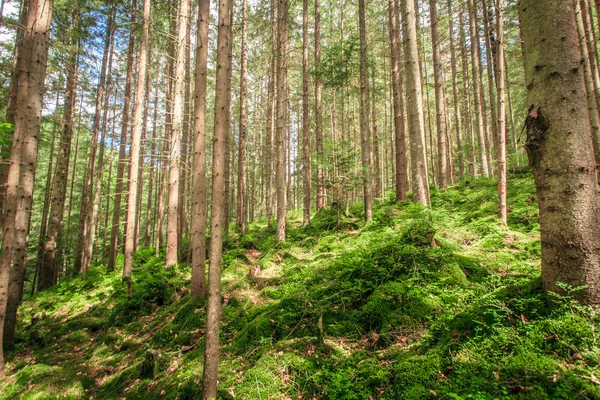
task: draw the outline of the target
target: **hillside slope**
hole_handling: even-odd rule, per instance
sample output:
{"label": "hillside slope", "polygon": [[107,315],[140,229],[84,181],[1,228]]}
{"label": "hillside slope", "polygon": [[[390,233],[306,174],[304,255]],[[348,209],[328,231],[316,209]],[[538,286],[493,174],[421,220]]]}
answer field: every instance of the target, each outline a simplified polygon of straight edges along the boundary
{"label": "hillside slope", "polygon": [[[509,178],[509,228],[502,227],[495,218],[496,182],[483,179],[462,182],[444,192],[432,192],[432,209],[408,203],[381,202],[375,206],[373,223],[366,225],[361,221],[361,204],[352,207],[349,216],[328,208],[317,213],[309,227],[300,227],[301,215],[291,212],[288,242],[275,246],[274,233],[263,222],[252,224],[246,237],[231,234],[224,257],[222,347],[219,388],[221,398],[256,399],[391,399],[600,398],[598,323],[597,314],[565,297],[544,296],[539,277],[539,224],[531,174],[517,171]],[[133,298],[128,300],[119,269],[109,274],[103,265],[94,265],[86,282],[72,278],[48,291],[26,299],[19,311],[18,335],[14,348],[9,351],[8,377],[0,381],[0,398],[200,399],[203,354],[204,302],[189,299],[190,268],[184,265],[164,271],[162,253],[156,258],[154,249],[141,249],[135,257]],[[150,349],[158,351],[158,361],[149,369],[142,367]]]}

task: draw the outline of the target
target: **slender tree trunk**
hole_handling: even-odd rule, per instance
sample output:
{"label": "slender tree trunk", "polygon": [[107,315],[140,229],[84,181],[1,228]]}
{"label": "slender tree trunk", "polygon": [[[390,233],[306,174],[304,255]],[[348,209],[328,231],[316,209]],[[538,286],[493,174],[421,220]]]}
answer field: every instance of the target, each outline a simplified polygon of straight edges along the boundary
{"label": "slender tree trunk", "polygon": [[275,27],[276,23],[275,18],[275,13],[276,3],[272,2],[270,9],[270,51],[267,104],[267,114],[266,157],[267,164],[266,179],[266,214],[269,228],[271,225],[274,212],[273,208],[274,192],[273,177],[275,169],[274,156],[275,130],[275,97],[276,75],[275,55],[276,42]]}
{"label": "slender tree trunk", "polygon": [[448,176],[447,153],[446,132],[446,113],[444,101],[443,84],[443,67],[441,57],[439,32],[438,27],[437,9],[436,0],[429,0],[429,5],[431,25],[434,78],[436,116],[436,124],[438,148],[437,157],[438,155],[438,187],[445,188],[448,184],[449,177]]}
{"label": "slender tree trunk", "polygon": [[278,33],[277,42],[278,46],[277,69],[278,73],[277,82],[278,86],[277,95],[277,121],[276,144],[276,172],[277,202],[277,220],[276,241],[281,242],[285,240],[286,236],[286,193],[287,189],[286,182],[286,144],[287,102],[287,68],[288,18],[289,0],[278,0]]}
{"label": "slender tree trunk", "polygon": [[[322,109],[322,85],[320,75],[315,76],[315,146],[317,162],[317,170],[316,183],[317,187],[316,200],[316,208],[318,212],[325,204],[325,195],[324,176],[323,161],[324,163],[323,146]],[[315,44],[314,53],[314,62],[316,71],[320,71],[321,53],[321,25],[320,20],[321,16],[320,7],[320,0],[315,0],[314,9],[315,16],[314,37]]]}
{"label": "slender tree trunk", "polygon": [[303,117],[302,121],[303,143],[303,224],[307,226],[310,222],[311,202],[311,150],[310,141],[311,137],[310,132],[309,97],[309,79],[308,74],[309,52],[308,48],[309,44],[308,23],[308,0],[303,0],[303,52],[302,75],[303,82],[302,89],[302,111]]}
{"label": "slender tree trunk", "polygon": [[[226,127],[228,130],[225,139],[225,170],[229,172],[233,167],[234,162],[233,160],[234,152],[231,141],[231,111],[232,89],[233,55],[234,23],[234,6],[235,0],[229,0],[229,30],[228,69],[227,68],[228,73],[226,117],[227,121]],[[224,213],[224,227],[225,233],[228,233],[230,218],[230,210],[233,203],[233,197],[234,191],[230,190],[231,186],[231,177],[234,175],[227,173],[225,177],[225,195],[224,200],[225,204]]]}
{"label": "slender tree trunk", "polygon": [[[144,238],[144,246],[148,248],[151,244],[152,230],[153,225],[152,210],[154,209],[153,204],[154,185],[155,179],[156,162],[155,158],[157,137],[158,104],[158,84],[155,91],[153,119],[152,138],[152,142],[150,156],[150,167],[148,183],[148,199],[146,211],[146,228]],[[158,178],[158,173],[156,173],[156,174]]]}
{"label": "slender tree trunk", "polygon": [[412,0],[401,0],[403,11],[403,32],[406,62],[407,92],[407,98],[409,122],[409,133],[411,152],[412,182],[414,201],[426,205],[430,205],[428,174],[424,122],[422,88],[419,67],[419,58],[414,4]]}
{"label": "slender tree trunk", "polygon": [[374,193],[374,199],[382,199],[382,179],[380,162],[379,137],[377,121],[377,114],[375,82],[375,70],[373,68],[371,78],[372,83],[371,86],[371,117],[373,133],[373,150],[372,154],[373,172],[373,184],[372,189]]}
{"label": "slender tree trunk", "polygon": [[596,165],[600,165],[600,116],[596,100],[592,74],[590,66],[590,56],[586,42],[584,25],[582,17],[582,11],[579,0],[575,0],[576,23],[579,42],[579,48],[581,53],[584,81],[586,89],[588,106],[588,111],[591,129],[591,133],[595,157]]}
{"label": "slender tree trunk", "polygon": [[[76,98],[78,73],[78,52],[79,48],[78,27],[79,12],[77,9],[73,15],[72,27],[73,27],[71,47],[69,55],[66,96],[65,98],[63,124],[57,159],[57,163],[51,190],[52,195],[50,216],[46,238],[44,242],[42,258],[38,278],[38,291],[50,288],[54,283],[55,270],[57,266],[57,256],[59,249],[58,244],[61,236],[68,178],[71,147],[73,132],[74,111]],[[112,18],[112,11],[109,11],[109,17],[106,40],[110,44]]]}
{"label": "slender tree trunk", "polygon": [[462,10],[459,10],[458,15],[458,21],[459,35],[461,54],[461,62],[462,66],[461,71],[463,87],[463,93],[462,93],[464,108],[466,109],[465,122],[465,126],[467,129],[468,140],[469,172],[474,178],[478,176],[476,155],[475,148],[475,134],[472,122],[473,118],[473,114],[469,95],[470,91],[469,82],[470,82],[468,66],[468,59],[466,46],[465,29],[463,21],[463,14]]}
{"label": "slender tree trunk", "polygon": [[407,200],[408,178],[406,160],[406,148],[404,110],[403,79],[400,39],[400,32],[399,13],[397,0],[389,0],[388,5],[388,21],[391,55],[390,59],[391,67],[394,131],[395,155],[395,183],[396,201],[402,201]]}
{"label": "slender tree trunk", "polygon": [[368,222],[372,220],[372,189],[371,181],[372,175],[370,135],[370,131],[369,110],[370,106],[369,101],[369,93],[367,69],[367,51],[365,7],[364,0],[359,0],[359,29],[360,51],[360,117],[362,170],[365,220]]}
{"label": "slender tree trunk", "polygon": [[471,55],[472,73],[475,119],[474,117],[475,131],[477,135],[479,155],[479,162],[481,174],[486,178],[489,174],[489,170],[488,166],[485,142],[484,119],[484,108],[482,102],[482,97],[480,81],[480,49],[478,45],[477,28],[474,0],[468,0],[471,43]]}
{"label": "slender tree trunk", "polygon": [[[50,210],[50,205],[53,189],[53,184],[54,166],[53,162],[55,158],[55,151],[56,133],[58,130],[58,126],[60,122],[62,132],[62,119],[59,123],[58,117],[58,113],[60,97],[60,91],[57,90],[57,94],[55,104],[50,154],[50,157],[47,170],[44,200],[42,215],[42,219],[40,225],[40,235],[39,239],[35,273],[32,288],[32,293],[34,293],[36,288],[40,269],[42,266],[44,254],[45,244],[47,238],[48,222]],[[59,87],[62,87],[62,79],[59,78]]]}
{"label": "slender tree trunk", "polygon": [[175,75],[174,101],[173,108],[173,125],[171,135],[171,161],[169,183],[169,189],[167,225],[167,244],[165,266],[170,267],[178,263],[178,247],[179,241],[178,236],[179,232],[178,225],[179,190],[183,190],[180,184],[180,161],[182,120],[183,108],[183,92],[185,69],[185,59],[187,35],[187,26],[189,18],[189,0],[180,0],[179,21],[179,25],[177,39],[177,55]]}
{"label": "slender tree trunk", "polygon": [[246,53],[247,31],[247,0],[242,0],[242,8],[241,25],[242,29],[241,36],[241,52],[240,85],[239,99],[240,103],[239,126],[238,172],[237,186],[236,219],[236,224],[241,230],[242,235],[245,235],[247,231],[247,211],[246,207],[247,195],[247,183],[246,179],[247,171],[247,136],[248,126],[247,103],[247,57]]}
{"label": "slender tree trunk", "polygon": [[[144,0],[142,34],[138,63],[136,95],[134,108],[132,137],[131,148],[130,179],[127,210],[129,223],[127,224],[125,246],[123,278],[128,287],[130,297],[132,293],[132,279],[131,281],[135,233],[135,222],[138,211],[138,200],[139,170],[142,127],[142,115],[145,101],[146,83],[147,75],[146,71],[147,65],[147,50],[149,46],[150,12],[151,14],[151,0]],[[185,6],[186,0],[183,0],[181,13],[185,16]],[[181,23],[185,29],[185,21],[183,18]]]}
{"label": "slender tree trunk", "polygon": [[519,4],[527,89],[527,104],[531,104],[525,125],[527,132],[526,146],[530,164],[534,172],[540,215],[542,278],[547,290],[559,293],[565,293],[559,282],[575,287],[586,287],[574,293],[574,297],[588,304],[600,304],[600,227],[596,172],[588,113],[584,77],[581,67],[581,53],[578,47],[577,27],[573,2],[550,0],[542,2],[534,0],[522,0]]}
{"label": "slender tree trunk", "polygon": [[206,273],[205,269],[206,251],[207,199],[206,176],[206,148],[205,139],[206,135],[207,75],[208,45],[210,8],[209,0],[199,2],[195,75],[194,126],[193,186],[192,201],[192,229],[191,233],[192,263],[191,296],[204,297],[206,294]]}
{"label": "slender tree trunk", "polygon": [[133,0],[132,5],[131,28],[129,34],[129,39],[127,59],[127,71],[121,125],[120,146],[116,180],[110,243],[107,267],[109,271],[114,269],[116,261],[117,253],[118,240],[120,229],[121,203],[123,188],[123,179],[126,162],[126,149],[127,135],[129,124],[129,113],[131,98],[131,91],[133,71],[133,55],[135,44],[135,33],[133,27],[135,24],[136,16],[137,0]]}
{"label": "slender tree trunk", "polygon": [[209,272],[204,363],[202,399],[217,399],[218,362],[219,354],[219,326],[221,318],[221,270],[224,214],[225,174],[229,173],[224,169],[225,147],[225,141],[228,131],[226,109],[228,101],[228,54],[230,34],[229,25],[229,0],[223,0],[219,3],[216,86],[214,136],[213,159],[213,172],[211,210],[211,236],[209,254]]}
{"label": "slender tree trunk", "polygon": [[497,39],[496,44],[496,61],[497,73],[496,80],[497,88],[498,110],[497,136],[498,144],[498,216],[506,226],[507,223],[507,186],[507,179],[506,175],[507,171],[506,164],[506,117],[505,94],[504,45],[504,30],[503,15],[504,7],[503,0],[497,0],[496,13],[496,35]]}
{"label": "slender tree trunk", "polygon": [[[482,11],[484,27],[484,41],[486,52],[486,62],[490,115],[492,137],[491,142],[488,140],[487,150],[488,164],[490,167],[490,173],[493,174],[493,169],[492,165],[493,155],[497,153],[497,141],[496,132],[498,132],[497,121],[497,110],[495,88],[496,87],[494,74],[495,74],[496,44],[494,36],[495,34],[495,26],[493,25],[493,15],[491,18],[489,14],[491,11],[488,7],[488,0],[482,0]],[[496,152],[492,151],[496,148]]]}
{"label": "slender tree trunk", "polygon": [[[18,52],[21,61],[16,64],[23,69],[15,74],[19,79],[15,111],[13,139],[7,176],[6,211],[2,245],[2,257],[0,261],[0,332],[4,332],[9,283],[9,272],[12,264],[26,265],[28,237],[33,196],[36,162],[43,104],[43,96],[50,39],[50,26],[54,1],[31,0],[27,15],[26,31]],[[4,377],[4,363],[3,340],[0,336],[0,377]]]}
{"label": "slender tree trunk", "polygon": [[460,179],[463,179],[465,175],[465,168],[462,125],[461,106],[458,91],[457,66],[454,41],[454,32],[452,8],[452,0],[447,0],[448,10],[449,38],[452,75],[453,104],[454,106],[454,124],[457,139],[459,172]]}

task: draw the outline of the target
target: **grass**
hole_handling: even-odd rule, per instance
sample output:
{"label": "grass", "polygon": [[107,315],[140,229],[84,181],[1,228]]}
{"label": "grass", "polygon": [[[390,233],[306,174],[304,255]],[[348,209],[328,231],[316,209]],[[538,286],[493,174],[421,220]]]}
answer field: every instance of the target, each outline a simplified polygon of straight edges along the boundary
{"label": "grass", "polygon": [[[315,215],[309,227],[302,227],[299,212],[290,212],[287,242],[275,246],[274,233],[263,220],[252,224],[245,237],[234,231],[227,240],[223,269],[223,313],[219,390],[220,398],[259,399],[427,399],[483,399],[600,398],[598,318],[594,310],[578,305],[568,296],[544,295],[539,275],[539,228],[532,176],[526,171],[516,171],[509,179],[509,223],[507,228],[495,219],[496,182],[484,179],[464,181],[444,191],[432,190],[432,208],[383,201],[374,206],[374,222],[367,224],[361,221],[362,204],[354,204],[347,216],[326,208]],[[201,392],[205,302],[189,299],[190,268],[183,264],[172,270],[163,270],[163,257],[154,257],[154,249],[141,249],[134,258],[134,297],[128,300],[119,269],[110,273],[101,265],[93,265],[86,283],[74,278],[24,301],[20,308],[17,338],[8,353],[8,376],[0,381],[0,398],[197,399]],[[161,352],[154,379],[142,378],[141,367],[149,348]],[[34,314],[43,319],[33,324]]]}

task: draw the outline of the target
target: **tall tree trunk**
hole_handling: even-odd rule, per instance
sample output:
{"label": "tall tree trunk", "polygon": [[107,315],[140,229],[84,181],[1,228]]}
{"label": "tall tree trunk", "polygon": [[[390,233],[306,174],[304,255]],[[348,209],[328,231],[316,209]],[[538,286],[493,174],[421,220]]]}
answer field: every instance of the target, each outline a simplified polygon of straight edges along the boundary
{"label": "tall tree trunk", "polygon": [[[146,211],[146,228],[144,238],[144,246],[148,248],[151,244],[152,230],[153,226],[152,211],[155,208],[153,202],[155,172],[156,168],[156,162],[155,155],[156,151],[157,133],[158,107],[158,84],[155,91],[153,119],[152,138],[152,142],[150,154],[150,167],[148,183],[148,199]],[[156,173],[156,174],[158,178],[158,173]]]}
{"label": "tall tree trunk", "polygon": [[[140,153],[142,129],[142,115],[145,101],[146,83],[147,75],[146,71],[147,65],[147,50],[149,46],[150,12],[151,14],[151,0],[145,0],[143,10],[142,38],[141,39],[138,63],[136,95],[135,99],[131,148],[130,178],[127,213],[128,211],[128,221],[126,233],[123,277],[128,286],[129,293],[130,297],[132,293],[132,279],[131,281],[135,233],[135,222],[138,211],[138,195],[139,173]],[[182,0],[182,14],[186,16],[184,6],[186,0]],[[184,21],[181,25],[185,25]]]}
{"label": "tall tree trunk", "polygon": [[445,188],[448,184],[447,148],[446,137],[446,113],[444,101],[443,84],[443,67],[441,57],[436,0],[429,0],[429,5],[431,25],[434,79],[436,117],[436,124],[438,148],[437,157],[438,155],[438,163],[437,167],[438,171],[438,187]]}
{"label": "tall tree trunk", "polygon": [[[324,160],[323,149],[322,107],[322,86],[319,74],[315,78],[315,147],[317,162],[317,171],[316,182],[317,186],[316,201],[316,208],[318,212],[325,204],[325,193],[323,164]],[[315,0],[314,11],[315,15],[314,38],[315,44],[314,52],[315,56],[314,62],[316,71],[320,72],[321,52],[321,45],[320,0]]]}
{"label": "tall tree trunk", "polygon": [[275,53],[276,49],[275,20],[275,13],[276,3],[272,1],[270,9],[270,49],[268,86],[267,105],[267,124],[266,147],[266,161],[267,165],[266,172],[266,214],[269,228],[271,226],[273,214],[274,214],[273,205],[274,196],[273,177],[275,168],[274,155],[275,133],[275,98],[276,76]]}
{"label": "tall tree trunk", "polygon": [[406,160],[406,148],[404,110],[403,79],[400,39],[400,32],[399,13],[397,0],[389,0],[388,5],[388,22],[390,42],[390,54],[393,108],[395,155],[395,187],[396,201],[403,201],[407,199],[408,180]]}
{"label": "tall tree trunk", "polygon": [[206,294],[206,273],[205,269],[206,251],[207,199],[206,176],[206,146],[205,139],[206,135],[207,75],[208,46],[210,7],[209,0],[199,2],[197,41],[195,71],[194,124],[193,186],[192,201],[192,229],[191,233],[192,263],[191,296],[204,297]]}
{"label": "tall tree trunk", "polygon": [[120,230],[121,202],[123,187],[123,179],[126,162],[126,149],[127,135],[129,124],[129,113],[131,98],[131,91],[133,71],[133,55],[135,44],[135,34],[134,27],[136,18],[137,0],[133,0],[132,5],[131,26],[129,34],[129,40],[127,58],[127,69],[125,89],[121,122],[121,128],[119,158],[117,170],[116,182],[112,221],[111,234],[107,267],[109,271],[114,269],[117,255],[118,238]]}
{"label": "tall tree trunk", "polygon": [[180,163],[182,119],[183,109],[183,92],[185,69],[185,59],[187,36],[187,25],[189,22],[189,0],[180,0],[179,21],[179,25],[177,39],[177,53],[173,109],[173,125],[171,135],[171,161],[169,183],[169,190],[167,224],[167,240],[166,257],[165,264],[167,268],[177,264],[178,258],[178,247],[179,241],[178,236],[179,232],[178,225],[179,190],[183,190],[180,184],[180,175],[179,171]]}
{"label": "tall tree trunk", "polygon": [[359,0],[359,30],[360,52],[360,119],[362,171],[365,220],[368,222],[372,220],[372,189],[371,180],[372,176],[370,133],[369,108],[370,109],[368,80],[367,69],[367,48],[365,7],[364,0]]}
{"label": "tall tree trunk", "polygon": [[406,62],[407,96],[409,123],[409,133],[411,152],[412,182],[414,201],[426,205],[430,205],[426,144],[424,124],[423,103],[421,80],[419,68],[419,59],[414,2],[410,0],[401,0],[403,11],[403,32]]}
{"label": "tall tree trunk", "polygon": [[[54,168],[55,150],[56,134],[58,130],[58,125],[61,124],[61,132],[62,130],[62,120],[58,121],[60,95],[60,91],[57,90],[53,120],[52,137],[51,141],[50,156],[47,169],[44,201],[42,213],[42,219],[40,225],[40,234],[39,239],[35,273],[32,288],[32,293],[34,293],[36,288],[40,270],[43,261],[45,244],[47,238],[48,218],[50,211],[50,204],[52,195]],[[59,87],[62,87],[62,76],[59,79]]]}
{"label": "tall tree trunk", "polygon": [[202,399],[217,399],[218,362],[219,354],[219,326],[221,318],[221,270],[224,214],[225,174],[227,174],[224,163],[225,153],[225,141],[228,131],[226,109],[228,101],[228,54],[230,34],[229,26],[230,20],[229,0],[222,0],[219,4],[218,29],[215,111],[213,159],[213,170],[211,212],[211,236],[209,254],[209,272],[204,363]]}
{"label": "tall tree trunk", "polygon": [[[231,112],[232,90],[233,54],[234,22],[234,6],[235,0],[229,0],[229,33],[227,79],[228,79],[227,90],[227,97],[226,118],[227,122],[226,127],[228,131],[225,138],[225,170],[230,171],[233,167],[233,159],[234,151],[232,147],[231,136]],[[224,212],[224,227],[225,233],[228,233],[229,227],[231,205],[233,204],[233,197],[234,191],[230,190],[232,174],[227,173],[225,177],[225,192],[224,201],[225,205]]]}
{"label": "tall tree trunk", "polygon": [[373,196],[377,199],[382,199],[382,179],[380,163],[380,156],[379,143],[380,139],[378,134],[376,97],[375,82],[375,68],[373,68],[371,78],[372,83],[371,88],[371,118],[373,133],[373,149],[372,153],[373,173],[373,178],[374,180],[372,188],[374,193]]}
{"label": "tall tree trunk", "polygon": [[247,169],[247,136],[248,126],[247,103],[247,43],[247,0],[242,0],[242,8],[241,25],[242,29],[241,36],[241,56],[239,101],[240,103],[239,126],[238,174],[237,184],[236,219],[236,224],[241,230],[242,235],[245,235],[247,231],[247,211],[246,207],[247,195],[247,183],[246,179]]}
{"label": "tall tree trunk", "polygon": [[467,129],[468,140],[469,172],[473,177],[478,177],[477,162],[475,148],[475,133],[472,122],[473,114],[469,95],[470,91],[469,82],[468,58],[467,54],[465,32],[465,27],[463,21],[463,11],[459,9],[458,16],[458,21],[459,35],[461,54],[461,62],[462,66],[461,71],[463,87],[462,99],[466,112],[464,125]]}
{"label": "tall tree trunk", "polygon": [[[62,232],[64,210],[66,195],[73,130],[74,112],[77,90],[79,35],[78,28],[79,10],[75,10],[72,22],[73,29],[71,41],[71,48],[69,54],[66,95],[65,99],[63,123],[56,168],[51,189],[52,196],[51,201],[50,215],[38,278],[38,290],[44,290],[50,288],[54,283],[55,270],[57,266],[57,256],[59,249],[59,243]],[[112,22],[113,14],[111,9],[108,19],[106,41],[110,44],[112,29]]]}
{"label": "tall tree trunk", "polygon": [[507,223],[507,203],[506,195],[507,186],[506,149],[506,117],[505,94],[504,45],[504,30],[503,13],[504,7],[503,0],[497,0],[496,13],[496,62],[497,74],[496,78],[498,107],[498,114],[497,133],[496,131],[498,146],[498,216],[506,226]]}
{"label": "tall tree trunk", "polygon": [[590,128],[583,72],[581,68],[581,53],[578,47],[577,27],[573,2],[550,0],[542,2],[534,0],[521,0],[519,8],[527,90],[527,104],[532,104],[525,124],[527,131],[526,148],[534,174],[540,213],[542,276],[546,290],[561,293],[565,292],[559,282],[575,287],[586,286],[583,290],[574,292],[576,298],[588,304],[600,304],[600,227],[596,172]]}
{"label": "tall tree trunk", "polygon": [[586,40],[585,28],[582,14],[583,12],[579,0],[575,0],[575,4],[576,20],[580,51],[581,53],[585,87],[586,87],[589,114],[596,165],[600,166],[600,115],[597,100],[593,74],[591,66],[591,55],[588,51]]}
{"label": "tall tree trunk", "polygon": [[277,82],[278,86],[277,95],[277,121],[276,144],[276,167],[277,207],[277,219],[276,240],[278,243],[284,241],[286,237],[286,192],[287,188],[286,183],[286,149],[287,95],[288,91],[287,80],[288,17],[289,0],[278,0],[278,33],[277,42],[278,46],[277,55]]}
{"label": "tall tree trunk", "polygon": [[479,155],[479,162],[481,174],[486,178],[489,174],[489,169],[487,160],[486,147],[484,124],[484,107],[482,103],[482,95],[480,81],[480,49],[478,45],[477,27],[474,0],[468,0],[469,16],[471,43],[471,55],[472,73],[475,119],[474,117],[475,131],[477,135]]}
{"label": "tall tree trunk", "polygon": [[454,117],[454,125],[456,132],[458,153],[459,175],[460,179],[463,179],[465,175],[465,168],[462,125],[461,106],[459,98],[458,89],[457,69],[454,40],[454,32],[452,8],[452,0],[447,0],[448,12],[449,17],[448,20],[449,27],[448,28],[449,32],[450,56],[452,72],[452,87],[453,95]]}
{"label": "tall tree trunk", "polygon": [[302,109],[303,119],[302,118],[303,145],[303,224],[307,226],[310,222],[311,194],[311,165],[310,126],[309,103],[309,79],[308,74],[309,52],[308,47],[309,43],[308,26],[308,0],[303,0],[303,51],[302,74],[303,85],[302,86]]}
{"label": "tall tree trunk", "polygon": [[[0,332],[4,332],[9,283],[9,274],[12,264],[26,265],[28,237],[33,196],[36,162],[43,104],[43,96],[50,39],[50,26],[54,1],[31,0],[27,15],[26,31],[18,53],[21,60],[16,63],[22,70],[14,74],[19,78],[15,112],[13,139],[7,176],[6,211],[2,245],[2,257],[0,261]],[[0,377],[4,377],[4,363],[3,340],[0,336]]]}
{"label": "tall tree trunk", "polygon": [[[482,10],[484,29],[484,42],[486,51],[485,55],[486,61],[488,87],[489,103],[491,127],[491,144],[489,140],[487,147],[488,164],[490,167],[490,173],[493,174],[493,169],[492,165],[493,155],[497,153],[497,141],[496,132],[498,132],[497,121],[497,110],[495,88],[496,88],[495,79],[495,66],[496,52],[495,48],[496,44],[495,33],[495,26],[493,25],[493,17],[489,13],[494,12],[488,6],[488,0],[482,0]],[[496,148],[496,152],[492,151]]]}

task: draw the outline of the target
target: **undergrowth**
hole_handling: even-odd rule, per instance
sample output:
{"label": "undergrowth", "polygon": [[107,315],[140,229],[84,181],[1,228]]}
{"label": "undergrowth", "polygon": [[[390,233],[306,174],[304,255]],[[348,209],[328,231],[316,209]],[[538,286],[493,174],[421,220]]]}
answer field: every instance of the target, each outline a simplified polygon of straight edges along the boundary
{"label": "undergrowth", "polygon": [[[496,221],[496,182],[485,179],[463,181],[443,191],[432,189],[432,208],[384,200],[374,206],[373,223],[362,222],[362,204],[351,205],[349,212],[328,207],[314,214],[310,225],[302,226],[299,212],[289,213],[288,241],[275,245],[274,229],[264,221],[254,222],[244,237],[232,228],[223,257],[223,313],[219,391],[220,398],[259,399],[427,399],[481,399],[600,398],[600,381],[596,376],[600,361],[597,339],[598,317],[593,309],[578,305],[571,296],[545,295],[539,276],[539,228],[532,176],[526,171],[515,171],[509,179],[508,228]],[[156,258],[154,249],[139,249],[134,259],[133,294],[130,298],[121,278],[122,266],[109,273],[102,264],[93,265],[85,282],[72,278],[47,291],[25,299],[19,310],[17,337],[8,354],[8,376],[0,382],[0,399],[26,398],[177,399],[200,399],[202,374],[205,302],[189,297],[190,268],[183,264],[165,271],[163,254]],[[153,371],[154,379],[142,374],[142,365],[149,348],[161,352]]]}

